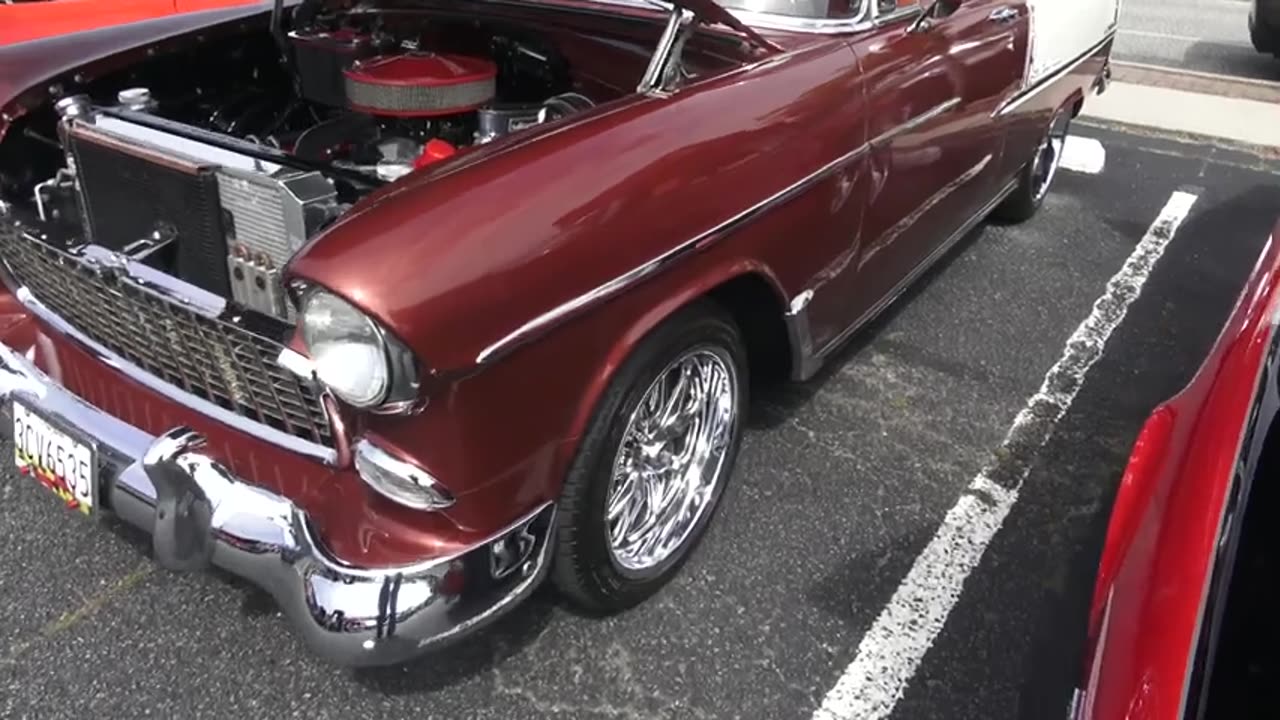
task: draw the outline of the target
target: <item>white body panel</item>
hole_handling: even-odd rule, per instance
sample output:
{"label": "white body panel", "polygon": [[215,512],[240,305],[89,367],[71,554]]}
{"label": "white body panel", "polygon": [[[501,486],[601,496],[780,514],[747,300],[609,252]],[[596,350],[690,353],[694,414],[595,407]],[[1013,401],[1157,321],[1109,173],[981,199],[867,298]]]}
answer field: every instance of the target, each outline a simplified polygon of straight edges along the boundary
{"label": "white body panel", "polygon": [[1028,86],[1034,85],[1083,55],[1116,29],[1121,0],[1026,0],[1031,9],[1031,56],[1027,81]]}

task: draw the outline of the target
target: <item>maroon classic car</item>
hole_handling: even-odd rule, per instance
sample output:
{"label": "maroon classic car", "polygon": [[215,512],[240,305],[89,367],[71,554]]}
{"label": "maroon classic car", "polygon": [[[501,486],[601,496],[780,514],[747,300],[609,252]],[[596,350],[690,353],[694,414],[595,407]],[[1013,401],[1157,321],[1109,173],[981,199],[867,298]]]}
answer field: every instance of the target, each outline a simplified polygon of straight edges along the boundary
{"label": "maroon classic car", "polygon": [[640,603],[670,580],[706,531],[732,470],[752,382],[809,378],[833,352],[971,228],[991,214],[1025,221],[1044,201],[1070,121],[1105,80],[1115,18],[1114,1],[941,0],[920,5],[889,0],[678,0],[677,4],[590,0],[306,0],[298,4],[214,10],[0,48],[0,253],[6,290],[0,297],[0,392],[20,474],[7,482],[41,482],[80,513],[109,512],[151,533],[156,561],[176,570],[217,566],[269,590],[302,638],[323,657],[348,665],[397,663],[465,634],[512,608],[548,576],[569,601],[601,613]]}

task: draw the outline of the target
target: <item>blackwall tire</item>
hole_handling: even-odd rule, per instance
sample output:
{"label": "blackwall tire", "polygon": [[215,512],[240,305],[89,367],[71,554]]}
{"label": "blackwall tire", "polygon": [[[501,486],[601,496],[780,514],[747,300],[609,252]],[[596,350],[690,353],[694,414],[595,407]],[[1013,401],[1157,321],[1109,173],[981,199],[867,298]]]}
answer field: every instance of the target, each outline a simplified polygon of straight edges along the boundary
{"label": "blackwall tire", "polygon": [[1072,119],[1071,108],[1063,108],[1057,114],[1030,159],[1019,174],[1017,185],[1010,195],[993,211],[992,216],[997,221],[1014,224],[1030,220],[1040,209],[1051,188],[1058,171]]}
{"label": "blackwall tire", "polygon": [[1249,17],[1248,27],[1252,44],[1256,51],[1263,53],[1280,54],[1280,32],[1258,19],[1251,13]]}
{"label": "blackwall tire", "polygon": [[[645,337],[618,371],[597,407],[567,476],[559,504],[552,581],[563,596],[584,611],[600,615],[624,610],[650,597],[672,579],[708,530],[732,470],[740,446],[748,396],[748,364],[742,336],[726,311],[711,301],[699,301],[674,315]],[[671,406],[671,413],[655,412],[655,408]],[[651,515],[662,522],[646,524]]]}

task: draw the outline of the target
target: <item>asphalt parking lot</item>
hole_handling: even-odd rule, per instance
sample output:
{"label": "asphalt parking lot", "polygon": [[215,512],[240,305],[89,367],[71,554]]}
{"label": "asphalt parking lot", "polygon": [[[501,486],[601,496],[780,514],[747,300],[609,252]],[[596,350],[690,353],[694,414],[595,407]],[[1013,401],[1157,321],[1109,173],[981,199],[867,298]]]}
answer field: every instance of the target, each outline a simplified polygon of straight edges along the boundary
{"label": "asphalt parking lot", "polygon": [[575,615],[547,591],[469,642],[407,667],[355,672],[320,665],[294,640],[264,594],[216,575],[178,575],[152,566],[146,538],[119,526],[88,523],[30,480],[6,471],[0,489],[0,718],[119,717],[711,718],[809,718],[861,651],[859,646],[948,512],[983,468],[995,463],[1010,425],[1176,190],[1198,197],[1043,447],[1026,455],[1021,493],[917,666],[912,663],[892,718],[1062,718],[1078,668],[1087,602],[1112,494],[1139,426],[1152,407],[1184,384],[1205,354],[1280,210],[1279,160],[1078,124],[1075,135],[1099,141],[1107,154],[1101,174],[1063,172],[1041,216],[1021,227],[986,227],[974,233],[813,382],[770,389],[753,400],[751,428],[715,527],[683,574],[655,600],[625,615],[603,620]]}
{"label": "asphalt parking lot", "polygon": [[1119,30],[1114,52],[1115,59],[1125,61],[1271,81],[1280,80],[1280,61],[1267,54],[1258,53],[1251,44],[1248,27],[1250,0],[1126,0],[1122,5]]}

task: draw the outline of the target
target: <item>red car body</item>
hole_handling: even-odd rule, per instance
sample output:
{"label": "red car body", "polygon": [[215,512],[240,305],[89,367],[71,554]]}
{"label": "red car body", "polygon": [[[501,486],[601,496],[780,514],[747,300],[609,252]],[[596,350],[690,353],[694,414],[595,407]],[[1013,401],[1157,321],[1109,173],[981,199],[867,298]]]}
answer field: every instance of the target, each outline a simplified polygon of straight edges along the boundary
{"label": "red car body", "polygon": [[175,14],[242,5],[260,4],[264,0],[47,0],[12,4],[0,4],[0,45],[28,41],[51,36],[80,32],[97,28],[130,23]]}
{"label": "red car body", "polygon": [[[909,32],[919,9],[895,10],[874,22],[832,21],[816,30],[760,24],[758,37],[720,56],[731,65],[668,96],[632,94],[555,125],[463,152],[376,192],[309,244],[290,264],[289,276],[330,289],[379,322],[423,360],[422,393],[431,400],[418,414],[377,414],[331,405],[335,446],[309,454],[235,423],[103,358],[52,317],[34,317],[29,298],[7,294],[0,301],[0,340],[61,388],[151,438],[181,426],[198,430],[219,466],[290,504],[335,564],[382,578],[405,568],[450,562],[555,502],[600,397],[637,344],[675,311],[702,297],[730,307],[761,364],[773,352],[794,378],[809,378],[841,342],[880,310],[1006,196],[1056,117],[1074,112],[1104,77],[1112,41],[1110,32],[1033,85],[1027,85],[1029,26],[1024,4],[968,0],[933,33]],[[0,54],[0,105],[11,130],[50,101],[48,88],[165,53],[267,20],[257,9],[244,8],[173,17],[15,46]],[[351,634],[333,641],[335,614],[293,576],[270,588],[317,650],[343,663],[392,662],[413,655],[425,646],[386,638],[386,603],[353,620]],[[373,493],[352,464],[352,446],[363,439],[441,479],[457,501],[444,511],[423,513]],[[588,27],[651,38],[654,10],[565,1],[550,8],[598,10],[557,20],[567,54],[612,59],[610,47],[584,41],[573,33]],[[546,7],[477,4],[472,13],[545,24]],[[627,83],[641,68],[634,57],[599,64],[596,84]],[[690,3],[702,16],[737,22],[707,1]],[[469,626],[497,612],[489,606],[453,624]],[[150,506],[137,508],[137,524],[151,524]],[[235,573],[258,560],[238,558]],[[464,582],[456,573],[435,582]]]}
{"label": "red car body", "polygon": [[1076,718],[1095,720],[1196,720],[1223,715],[1207,714],[1210,679],[1219,652],[1228,594],[1255,473],[1262,482],[1275,479],[1259,474],[1258,458],[1275,414],[1276,308],[1280,298],[1280,230],[1278,226],[1264,249],[1214,347],[1189,385],[1153,412],[1139,435],[1116,497],[1091,606],[1087,680],[1076,701]]}

